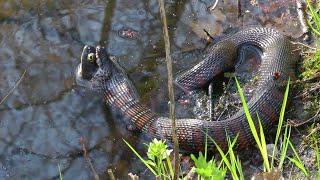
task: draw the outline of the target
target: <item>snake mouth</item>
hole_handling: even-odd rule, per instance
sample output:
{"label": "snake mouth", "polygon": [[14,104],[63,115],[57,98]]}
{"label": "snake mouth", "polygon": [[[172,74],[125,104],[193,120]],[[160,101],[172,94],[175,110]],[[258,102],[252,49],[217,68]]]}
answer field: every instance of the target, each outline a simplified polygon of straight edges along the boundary
{"label": "snake mouth", "polygon": [[76,80],[76,84],[83,87],[90,87],[89,80],[85,80],[82,76],[82,64],[80,63],[77,67],[76,71],[75,75],[76,74],[75,78]]}

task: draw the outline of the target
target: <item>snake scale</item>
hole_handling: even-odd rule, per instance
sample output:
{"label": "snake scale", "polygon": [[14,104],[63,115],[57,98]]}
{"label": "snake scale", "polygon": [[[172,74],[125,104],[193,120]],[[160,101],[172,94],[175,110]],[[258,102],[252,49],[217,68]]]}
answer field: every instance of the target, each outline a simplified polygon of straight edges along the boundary
{"label": "snake scale", "polygon": [[[204,56],[203,60],[192,68],[176,78],[176,84],[185,90],[192,91],[202,86],[207,83],[215,76],[235,66],[237,59],[239,48],[246,44],[255,46],[262,51],[261,64],[258,71],[258,84],[254,93],[248,104],[249,110],[255,123],[256,127],[258,127],[257,113],[265,130],[270,128],[277,123],[286,85],[289,77],[294,78],[295,70],[295,65],[299,58],[299,53],[295,51],[295,47],[288,37],[271,28],[255,27],[249,27],[241,30],[233,34],[227,36],[222,40],[211,46]],[[82,86],[88,87],[95,91],[102,93],[105,101],[109,104],[119,109],[123,114],[127,116],[137,129],[142,131],[153,137],[160,139],[165,139],[169,142],[172,142],[172,128],[170,119],[166,117],[162,117],[154,113],[146,106],[139,101],[138,95],[134,87],[121,67],[113,60],[109,58],[104,48],[100,46],[95,47],[89,46],[85,46],[81,57],[81,61],[78,67],[76,77],[77,83]],[[227,137],[235,138],[238,135],[237,144],[237,148],[243,148],[253,143],[253,138],[243,110],[240,110],[229,118],[219,121],[207,121],[199,119],[177,119],[176,123],[178,140],[182,151],[195,152],[204,150],[205,144],[205,132],[214,139],[217,144],[224,149],[227,148]],[[208,141],[208,149],[214,152],[216,148],[212,141]]]}

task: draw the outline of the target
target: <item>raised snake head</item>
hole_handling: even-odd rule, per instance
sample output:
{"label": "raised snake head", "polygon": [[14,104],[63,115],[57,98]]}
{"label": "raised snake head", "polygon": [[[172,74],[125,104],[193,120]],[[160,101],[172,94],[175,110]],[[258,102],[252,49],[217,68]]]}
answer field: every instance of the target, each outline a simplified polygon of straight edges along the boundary
{"label": "raised snake head", "polygon": [[99,46],[95,47],[86,45],[83,49],[80,63],[77,68],[76,73],[76,81],[78,85],[95,90],[99,90],[103,89],[107,80],[111,78],[111,75],[118,72],[114,67],[115,67],[112,62],[108,56],[104,47]]}
{"label": "raised snake head", "polygon": [[126,98],[137,98],[137,94],[135,89],[122,67],[114,60],[111,60],[104,47],[99,46],[95,47],[89,46],[85,46],[82,53],[81,57],[81,61],[76,71],[76,81],[78,85],[88,88],[92,90],[104,93],[104,95],[107,101],[111,99],[117,95],[121,95],[126,94]]}

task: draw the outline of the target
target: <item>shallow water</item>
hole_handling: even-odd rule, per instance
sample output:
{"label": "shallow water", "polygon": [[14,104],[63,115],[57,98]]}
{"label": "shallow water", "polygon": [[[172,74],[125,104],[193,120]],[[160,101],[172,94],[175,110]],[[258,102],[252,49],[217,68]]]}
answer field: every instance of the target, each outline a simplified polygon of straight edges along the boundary
{"label": "shallow water", "polygon": [[[74,78],[74,72],[79,60],[82,48],[86,44],[94,45],[101,44],[106,46],[110,55],[115,57],[126,70],[140,93],[142,100],[156,112],[165,116],[168,112],[167,101],[166,72],[161,25],[159,18],[157,0],[79,1],[72,0],[66,1],[0,1],[0,100],[6,96],[22,75],[21,82],[0,106],[0,179],[58,179],[58,163],[65,179],[94,179],[88,163],[82,153],[82,147],[79,141],[81,137],[85,138],[86,147],[92,164],[102,179],[106,178],[106,170],[112,167],[117,177],[122,178],[132,171],[143,177],[147,174],[145,168],[124,144],[122,138],[127,140],[137,148],[144,149],[139,135],[127,131],[125,124],[121,123],[122,116],[115,111],[105,106],[99,97],[76,86]],[[198,61],[201,49],[205,47],[207,37],[203,31],[204,28],[214,37],[251,25],[259,25],[273,27],[290,36],[297,37],[301,34],[294,1],[281,0],[277,1],[241,1],[241,17],[239,18],[237,1],[220,1],[214,10],[210,10],[213,2],[206,0],[199,1],[192,0],[188,1],[166,1],[174,62],[175,73],[188,68]],[[193,113],[178,106],[178,115],[189,116]]]}

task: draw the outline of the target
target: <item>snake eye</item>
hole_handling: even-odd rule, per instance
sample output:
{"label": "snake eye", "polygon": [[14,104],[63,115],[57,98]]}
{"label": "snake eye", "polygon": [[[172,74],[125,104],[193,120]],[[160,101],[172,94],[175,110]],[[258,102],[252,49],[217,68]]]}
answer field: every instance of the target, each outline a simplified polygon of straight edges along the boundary
{"label": "snake eye", "polygon": [[95,54],[94,53],[90,53],[89,55],[88,53],[87,59],[90,63],[94,62],[95,56]]}

